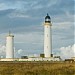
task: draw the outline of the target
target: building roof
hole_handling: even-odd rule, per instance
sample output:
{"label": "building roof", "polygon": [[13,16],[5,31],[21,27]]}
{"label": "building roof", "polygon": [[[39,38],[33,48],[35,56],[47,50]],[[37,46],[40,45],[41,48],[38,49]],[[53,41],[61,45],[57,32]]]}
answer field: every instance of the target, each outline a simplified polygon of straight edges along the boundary
{"label": "building roof", "polygon": [[47,17],[46,15],[45,19],[51,19],[49,15],[48,14],[47,12]]}

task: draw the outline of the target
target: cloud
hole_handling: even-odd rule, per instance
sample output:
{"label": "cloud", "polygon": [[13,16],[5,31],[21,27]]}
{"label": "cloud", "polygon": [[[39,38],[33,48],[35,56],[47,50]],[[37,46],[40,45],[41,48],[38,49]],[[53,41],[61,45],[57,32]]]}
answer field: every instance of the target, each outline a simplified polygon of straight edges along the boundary
{"label": "cloud", "polygon": [[15,11],[9,14],[8,15],[9,18],[32,18],[30,16],[25,14],[25,12],[21,11],[23,12],[16,10]]}
{"label": "cloud", "polygon": [[9,3],[5,2],[1,2],[0,5],[0,11],[12,9],[15,9],[19,7],[16,7],[15,3],[13,6],[13,4],[8,2]]}
{"label": "cloud", "polygon": [[0,11],[0,15],[1,17],[5,17],[6,16],[14,11],[14,9],[6,9],[8,10],[4,10]]}
{"label": "cloud", "polygon": [[18,51],[18,54],[22,54],[23,52],[22,48],[21,50],[20,48]]}
{"label": "cloud", "polygon": [[54,0],[56,1],[50,0],[47,5],[47,7],[51,7],[55,5],[60,3],[62,1],[60,0]]}
{"label": "cloud", "polygon": [[[34,54],[34,51],[33,50],[38,50],[42,48],[43,42],[43,37],[42,33],[36,32],[30,32],[32,33],[28,32],[27,33],[17,34],[15,36],[15,41],[16,39],[15,44],[20,45],[19,48],[21,48],[25,50],[31,50],[33,51]],[[39,38],[39,36],[40,36],[40,37]],[[19,38],[18,39],[18,37],[19,37]],[[21,38],[22,38],[22,39],[21,40]],[[23,46],[24,46],[24,47],[23,48]],[[31,52],[32,51],[30,51],[30,52]]]}
{"label": "cloud", "polygon": [[[30,32],[32,33],[28,32],[27,33],[17,34],[15,36],[15,40],[18,42],[22,42],[27,43],[25,42],[30,43],[38,43],[36,42],[40,43],[43,39],[42,36],[43,38],[42,32]],[[18,38],[19,36],[20,38]],[[23,36],[24,38],[22,38]],[[20,39],[21,37],[22,39]],[[40,36],[40,37],[39,38],[39,36]]]}
{"label": "cloud", "polygon": [[6,48],[5,45],[1,45],[0,43],[0,58],[1,56],[5,57],[5,54],[6,50],[5,52]]}
{"label": "cloud", "polygon": [[68,22],[64,21],[66,22],[61,22],[55,23],[57,22],[52,23],[53,25],[53,29],[66,29],[64,30],[69,29],[73,26],[74,26],[74,23],[72,22]]}
{"label": "cloud", "polygon": [[75,44],[73,45],[72,45],[65,47],[61,47],[59,50],[60,55],[59,53],[59,55],[63,58],[69,59],[67,58],[75,57]]}

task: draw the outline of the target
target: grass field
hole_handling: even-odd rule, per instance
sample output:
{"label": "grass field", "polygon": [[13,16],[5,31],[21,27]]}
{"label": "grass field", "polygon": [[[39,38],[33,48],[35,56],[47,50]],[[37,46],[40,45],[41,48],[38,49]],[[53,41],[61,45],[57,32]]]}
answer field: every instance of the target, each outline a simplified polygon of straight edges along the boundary
{"label": "grass field", "polygon": [[49,62],[0,62],[0,75],[75,75],[75,63],[59,62],[53,62],[55,63]]}

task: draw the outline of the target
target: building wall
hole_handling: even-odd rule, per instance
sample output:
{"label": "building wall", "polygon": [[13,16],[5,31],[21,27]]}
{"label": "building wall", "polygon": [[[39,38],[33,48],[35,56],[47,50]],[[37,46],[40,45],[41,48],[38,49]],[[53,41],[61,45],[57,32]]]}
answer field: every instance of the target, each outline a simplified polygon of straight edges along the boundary
{"label": "building wall", "polygon": [[60,61],[60,59],[58,58],[52,58],[54,57],[48,58],[42,58],[38,57],[40,58],[34,58],[22,59],[17,58],[13,59],[12,58],[0,59],[0,61]]}
{"label": "building wall", "polygon": [[75,57],[70,58],[73,59],[75,62]]}
{"label": "building wall", "polygon": [[45,57],[51,57],[52,49],[52,36],[51,27],[51,23],[45,23],[44,28],[44,51]]}
{"label": "building wall", "polygon": [[6,37],[6,58],[14,58],[14,36],[9,35],[9,36]]}

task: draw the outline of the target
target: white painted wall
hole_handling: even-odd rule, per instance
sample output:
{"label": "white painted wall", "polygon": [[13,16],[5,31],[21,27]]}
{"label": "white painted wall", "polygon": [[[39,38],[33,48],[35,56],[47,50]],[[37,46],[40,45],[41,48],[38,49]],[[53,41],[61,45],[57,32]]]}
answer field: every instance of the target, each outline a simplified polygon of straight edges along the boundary
{"label": "white painted wall", "polygon": [[45,57],[51,57],[52,49],[52,32],[51,27],[51,23],[45,23],[44,28],[44,51]]}
{"label": "white painted wall", "polygon": [[6,58],[14,58],[14,36],[12,35],[8,35],[6,38]]}
{"label": "white painted wall", "polygon": [[32,58],[24,59],[16,58],[14,59],[10,58],[0,59],[0,61],[60,61],[60,58],[56,58],[52,57],[50,58],[46,57],[48,58],[44,58],[38,57],[40,58],[36,57],[38,58]]}

